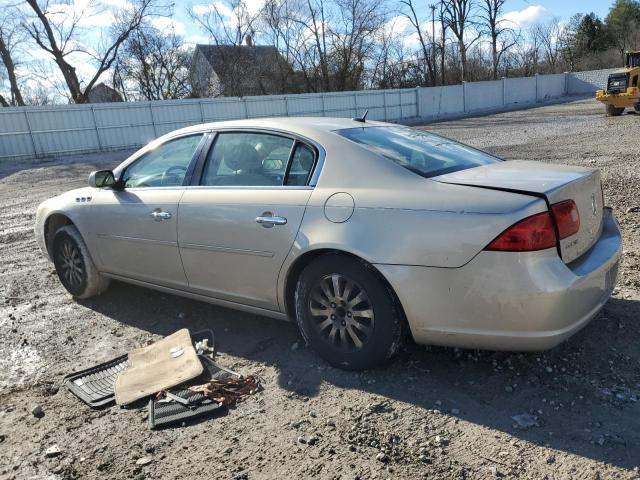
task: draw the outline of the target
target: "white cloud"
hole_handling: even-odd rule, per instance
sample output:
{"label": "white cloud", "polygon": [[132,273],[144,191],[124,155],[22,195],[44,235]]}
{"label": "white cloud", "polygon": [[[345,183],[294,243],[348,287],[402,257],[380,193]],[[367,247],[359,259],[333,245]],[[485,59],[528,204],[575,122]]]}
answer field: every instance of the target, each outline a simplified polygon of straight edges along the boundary
{"label": "white cloud", "polygon": [[[225,2],[221,0],[219,0],[205,4],[197,4],[192,7],[192,12],[198,15],[203,15],[217,10],[219,14],[227,19],[230,19],[234,17],[234,13],[228,2]],[[244,4],[249,15],[253,17],[257,15],[263,7],[265,3],[265,0],[244,0]]]}
{"label": "white cloud", "polygon": [[539,21],[543,18],[548,15],[548,12],[544,6],[537,4],[539,5],[531,5],[521,10],[516,10],[505,13],[500,19],[513,26],[525,29]]}
{"label": "white cloud", "polygon": [[130,3],[120,0],[117,5],[107,1],[97,2],[93,2],[89,0],[75,0],[68,3],[51,4],[48,9],[48,15],[55,23],[63,23],[66,27],[70,27],[74,21],[81,27],[107,27],[115,23],[114,8],[123,8]]}
{"label": "white cloud", "polygon": [[265,3],[265,0],[245,0],[245,4],[250,15],[253,16],[257,15],[263,7]]}
{"label": "white cloud", "polygon": [[152,20],[152,25],[159,30],[165,32],[172,29],[176,34],[181,36],[186,33],[186,28],[185,24],[173,18],[165,17],[157,17]]}
{"label": "white cloud", "polygon": [[204,35],[197,34],[195,35],[191,35],[184,38],[184,45],[190,47],[195,47],[196,44],[209,44],[211,40],[208,36]]}
{"label": "white cloud", "polygon": [[[420,45],[418,34],[414,26],[409,19],[404,15],[398,15],[391,18],[385,25],[385,31],[388,36],[400,39],[405,47],[410,48],[414,48]],[[426,42],[430,42],[433,26],[431,20],[422,22],[421,29],[426,38],[425,39]],[[435,32],[436,38],[439,38],[440,32],[440,27],[438,21],[435,24]]]}
{"label": "white cloud", "polygon": [[212,11],[214,11],[214,5],[212,4],[197,4],[192,7],[192,12],[197,15],[204,15]]}

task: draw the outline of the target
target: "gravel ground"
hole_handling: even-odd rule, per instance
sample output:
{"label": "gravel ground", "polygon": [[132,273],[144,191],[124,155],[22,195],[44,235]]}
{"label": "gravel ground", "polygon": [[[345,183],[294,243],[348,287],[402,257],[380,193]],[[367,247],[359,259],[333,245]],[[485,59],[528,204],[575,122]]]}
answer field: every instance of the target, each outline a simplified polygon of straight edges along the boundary
{"label": "gravel ground", "polygon": [[[640,210],[640,172],[638,115],[605,118],[602,106],[584,100],[566,104],[435,124],[424,127],[511,158],[591,166],[602,169],[607,203],[612,205],[624,231],[625,253],[617,290],[602,312],[587,328],[559,347],[541,354],[516,354],[409,346],[385,368],[363,373],[348,373],[329,367],[301,343],[294,325],[116,283],[107,293],[91,301],[73,302],[62,288],[51,265],[39,254],[32,231],[36,204],[59,192],[84,185],[87,173],[95,168],[113,166],[126,156],[124,152],[29,162],[0,162],[0,243],[0,478],[403,478],[460,479],[512,478],[531,479],[640,479],[640,324]],[[148,431],[144,412],[114,408],[92,411],[60,386],[64,374],[101,362],[182,328],[213,328],[221,365],[262,378],[265,389],[223,416],[187,427],[155,432]],[[48,456],[45,451],[55,445],[61,452]],[[522,421],[531,420],[532,426],[519,426],[513,416]],[[43,416],[31,413],[39,405]]]}

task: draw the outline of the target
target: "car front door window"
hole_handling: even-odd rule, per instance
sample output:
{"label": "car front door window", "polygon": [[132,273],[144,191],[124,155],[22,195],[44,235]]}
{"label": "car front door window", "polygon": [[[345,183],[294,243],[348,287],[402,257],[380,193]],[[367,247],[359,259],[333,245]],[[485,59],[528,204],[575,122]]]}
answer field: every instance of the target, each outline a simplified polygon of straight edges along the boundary
{"label": "car front door window", "polygon": [[203,137],[203,134],[196,134],[171,140],[158,146],[153,150],[147,153],[126,168],[122,177],[126,188],[178,186],[182,185],[189,165],[197,148]]}
{"label": "car front door window", "polygon": [[202,177],[201,185],[210,186],[279,186],[283,185],[287,166],[294,141],[292,139],[275,135],[256,133],[230,132],[218,134],[212,149],[209,153]]}

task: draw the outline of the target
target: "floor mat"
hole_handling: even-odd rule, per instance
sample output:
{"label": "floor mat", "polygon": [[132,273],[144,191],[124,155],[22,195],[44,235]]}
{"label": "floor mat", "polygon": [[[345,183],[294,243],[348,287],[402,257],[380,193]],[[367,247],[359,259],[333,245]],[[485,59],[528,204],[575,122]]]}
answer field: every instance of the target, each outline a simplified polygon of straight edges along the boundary
{"label": "floor mat", "polygon": [[[152,398],[149,402],[148,410],[149,416],[149,429],[158,429],[178,424],[187,423],[206,416],[216,416],[226,413],[227,407],[211,400],[201,393],[192,391],[187,388],[169,390],[171,397],[160,400]],[[218,365],[208,356],[200,355],[199,357],[204,367],[204,372],[198,377],[190,382],[196,385],[213,379],[234,378],[241,378],[239,374]]]}
{"label": "floor mat", "polygon": [[70,374],[64,377],[63,382],[71,392],[92,408],[98,408],[106,406],[115,401],[114,390],[114,384],[119,373],[127,369],[128,365],[128,355],[126,354],[109,361],[81,371]]}
{"label": "floor mat", "polygon": [[152,399],[149,403],[149,429],[158,429],[177,424],[187,423],[205,416],[212,416],[224,414],[227,410],[227,407],[206,398],[202,393],[194,392],[188,389],[170,392],[175,396],[186,400],[190,405],[183,404],[172,399],[169,401]]}
{"label": "floor mat", "polygon": [[169,389],[199,376],[203,371],[203,366],[196,353],[188,329],[183,329],[172,334],[151,345],[129,352],[129,368],[122,372],[117,378],[114,386],[116,403],[122,406],[131,404],[136,401],[154,394],[160,391]]}

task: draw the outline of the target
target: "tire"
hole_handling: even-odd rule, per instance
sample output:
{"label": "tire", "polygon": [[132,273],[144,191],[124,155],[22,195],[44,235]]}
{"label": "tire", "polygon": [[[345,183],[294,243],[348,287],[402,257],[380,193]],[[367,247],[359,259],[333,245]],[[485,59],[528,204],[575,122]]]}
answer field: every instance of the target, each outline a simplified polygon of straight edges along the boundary
{"label": "tire", "polygon": [[[348,370],[364,370],[383,364],[400,349],[405,321],[394,294],[377,272],[370,265],[345,255],[335,254],[325,254],[312,261],[301,273],[295,291],[296,320],[305,342],[318,352],[321,357],[333,366]],[[338,283],[338,291],[336,295],[335,278]]]}
{"label": "tire", "polygon": [[638,113],[640,113],[640,103],[636,103],[634,106],[634,110]]}
{"label": "tire", "polygon": [[625,111],[624,107],[622,107],[618,108],[611,104],[607,104],[606,106],[606,110],[607,116],[619,116]]}
{"label": "tire", "polygon": [[66,225],[57,230],[54,236],[52,248],[53,261],[60,281],[67,291],[74,297],[80,299],[86,299],[104,292],[109,287],[109,279],[101,275],[96,268],[89,254],[88,249],[76,227],[71,225]]}

